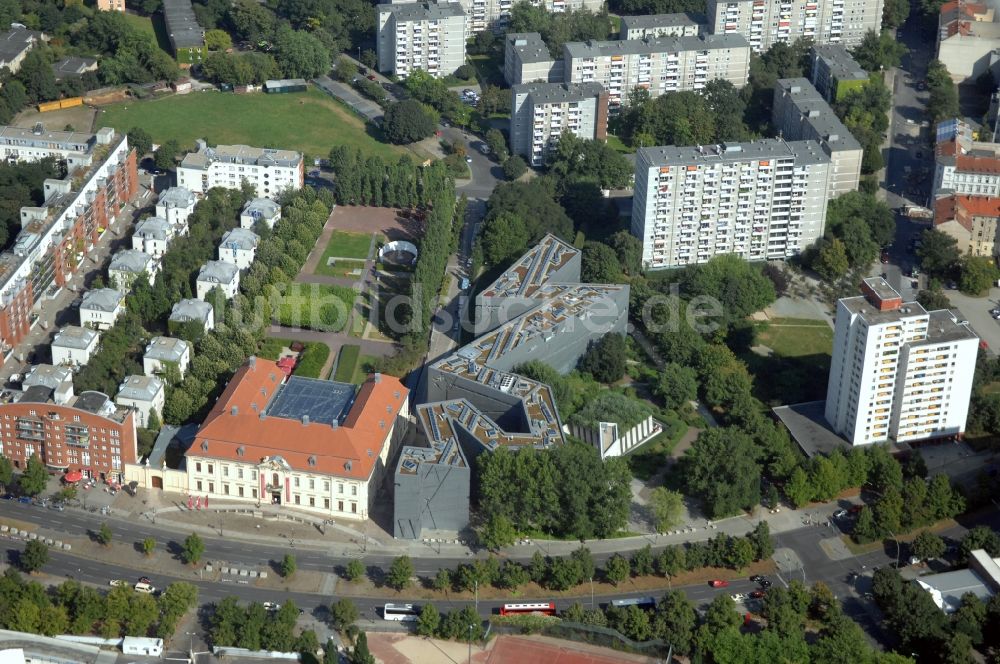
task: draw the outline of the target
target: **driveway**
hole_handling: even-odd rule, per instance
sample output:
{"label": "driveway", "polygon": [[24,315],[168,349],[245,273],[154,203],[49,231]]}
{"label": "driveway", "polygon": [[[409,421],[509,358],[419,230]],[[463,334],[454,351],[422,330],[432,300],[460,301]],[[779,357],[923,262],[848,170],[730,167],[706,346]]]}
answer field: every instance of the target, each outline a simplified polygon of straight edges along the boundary
{"label": "driveway", "polygon": [[954,309],[958,310],[962,319],[967,320],[976,333],[987,343],[992,352],[996,353],[1000,348],[1000,322],[994,321],[989,312],[994,307],[1000,306],[1000,288],[992,288],[986,297],[971,297],[956,290],[945,291]]}

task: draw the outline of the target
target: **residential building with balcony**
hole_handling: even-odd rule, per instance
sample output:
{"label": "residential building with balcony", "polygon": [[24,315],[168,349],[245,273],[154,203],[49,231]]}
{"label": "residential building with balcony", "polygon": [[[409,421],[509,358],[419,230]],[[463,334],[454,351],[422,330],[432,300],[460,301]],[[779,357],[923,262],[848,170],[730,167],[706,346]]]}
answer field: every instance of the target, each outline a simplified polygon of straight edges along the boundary
{"label": "residential building with balcony", "polygon": [[188,218],[192,214],[196,204],[197,198],[191,191],[183,187],[171,187],[161,192],[156,207],[156,216],[165,220],[177,228],[176,235],[186,235],[188,226]]}
{"label": "residential building with balcony", "polygon": [[21,228],[10,249],[0,253],[0,357],[5,355],[28,333],[33,307],[43,297],[68,284],[97,244],[105,230],[114,222],[125,206],[135,195],[138,186],[135,152],[128,147],[126,136],[112,133],[109,143],[101,148],[102,158],[94,158],[89,166],[81,166],[69,171],[65,179],[46,179],[42,184],[44,203],[39,206],[22,207],[20,211]]}
{"label": "residential building with balcony", "polygon": [[100,333],[94,329],[78,326],[65,326],[58,331],[51,344],[52,363],[57,366],[81,367],[86,365],[97,350],[99,345]]}
{"label": "residential building with balcony", "polygon": [[204,193],[214,187],[239,189],[245,181],[254,186],[257,197],[277,198],[284,191],[301,189],[304,182],[303,159],[301,153],[293,151],[251,147],[243,145],[219,145],[209,148],[205,141],[198,139],[198,152],[186,154],[177,170],[177,180],[179,185],[195,193]]}
{"label": "residential building with balcony", "polygon": [[884,0],[709,0],[706,9],[711,34],[739,34],[745,37],[755,52],[764,52],[777,42],[791,43],[801,38],[809,38],[816,44],[832,43],[852,47],[859,45],[867,31],[881,32]]}
{"label": "residential building with balcony", "polygon": [[[469,37],[485,30],[491,30],[498,34],[504,33],[508,25],[510,12],[515,0],[458,0],[466,14],[466,31]],[[603,0],[529,0],[533,6],[544,9],[550,13],[563,13],[571,11],[584,10],[599,12],[604,5]]]}
{"label": "residential building with balcony", "polygon": [[710,81],[717,79],[727,80],[737,87],[743,87],[748,81],[750,54],[749,43],[740,35],[707,35],[698,37],[666,37],[619,41],[568,42],[564,45],[565,81],[573,83],[599,83],[607,90],[612,111],[627,103],[629,95],[636,88],[644,88],[653,99],[667,92],[702,89]]}
{"label": "residential building with balcony", "polygon": [[554,148],[563,132],[567,131],[587,140],[607,140],[608,95],[599,83],[532,83],[512,86],[510,143],[512,152],[524,156],[527,162],[535,167],[543,165],[550,150]]}
{"label": "residential building with balcony", "polygon": [[156,336],[151,339],[146,348],[143,358],[143,371],[146,376],[161,375],[164,371],[164,367],[170,365],[176,366],[181,378],[185,376],[187,369],[190,364],[192,352],[190,343],[183,339],[161,336]]}
{"label": "residential building with balcony", "polygon": [[132,247],[134,251],[142,252],[156,259],[160,259],[164,254],[174,236],[175,227],[166,220],[160,217],[149,217],[138,222],[135,226],[132,238]]}
{"label": "residential building with balcony", "polygon": [[190,323],[195,323],[201,326],[204,332],[208,332],[214,329],[215,323],[214,309],[211,304],[203,300],[189,298],[181,300],[174,305],[168,318],[168,329],[172,330],[176,327],[181,327]]}
{"label": "residential building with balcony", "polygon": [[114,402],[121,407],[134,409],[136,426],[146,428],[149,423],[151,414],[155,412],[158,420],[162,422],[162,413],[165,402],[165,387],[163,382],[158,376],[136,375],[125,376]]}
{"label": "residential building with balcony", "polygon": [[940,439],[959,439],[964,433],[980,340],[965,322],[960,322],[949,310],[927,311],[917,302],[906,302],[882,277],[863,280],[860,296],[840,299],[838,303],[825,415],[832,428],[855,446],[892,440],[900,443]]}
{"label": "residential building with balcony", "polygon": [[707,17],[703,14],[691,12],[652,15],[622,16],[620,20],[620,40],[630,40],[648,38],[666,37],[699,36],[707,33]]}
{"label": "residential building with balcony", "polygon": [[233,299],[238,291],[240,276],[239,267],[231,262],[219,260],[206,262],[200,269],[196,279],[196,297],[203,301],[213,289],[219,288],[227,300]]}
{"label": "residential building with balcony", "polygon": [[249,229],[253,229],[256,223],[263,222],[269,229],[273,229],[275,225],[281,218],[281,208],[275,201],[265,198],[257,198],[249,201],[245,204],[240,216],[240,224],[242,228]]}
{"label": "residential building with balcony", "polygon": [[397,378],[372,373],[361,386],[295,376],[287,377],[274,362],[252,357],[236,373],[205,420],[185,456],[188,494],[247,503],[286,506],[318,515],[362,521],[368,517],[387,478],[392,481],[386,466],[396,457],[409,424],[408,391]]}
{"label": "residential building with balcony", "polygon": [[27,29],[23,27],[12,27],[11,29],[0,33],[0,69],[7,68],[12,75],[17,73],[27,55],[36,45],[47,43],[50,39],[44,33]]}
{"label": "residential building with balcony", "polygon": [[505,36],[504,76],[510,86],[534,82],[558,83],[564,81],[564,60],[554,59],[539,33],[510,33]]}
{"label": "residential building with balcony", "polygon": [[863,148],[839,119],[834,111],[806,78],[779,79],[775,86],[772,109],[772,123],[786,141],[816,141],[831,160],[828,197],[833,198],[848,192],[857,190],[859,186],[863,153]]}
{"label": "residential building with balcony", "polygon": [[48,158],[53,158],[65,164],[69,172],[82,168],[88,168],[93,165],[94,149],[99,146],[109,145],[115,137],[114,129],[103,128],[94,133],[87,133],[71,131],[47,131],[42,123],[38,121],[33,128],[9,126],[0,126],[0,159],[13,163],[35,162]]}
{"label": "residential building with balcony", "polygon": [[1000,239],[998,223],[1000,219],[1000,198],[992,197],[951,194],[934,200],[933,227],[955,239],[959,250],[964,254],[972,256],[982,256],[994,258],[1000,255]]}
{"label": "residential building with balcony", "polygon": [[51,387],[39,384],[27,388],[21,393],[0,400],[0,447],[15,469],[23,471],[29,459],[34,453],[51,472],[80,471],[84,476],[116,482],[123,481],[124,464],[135,464],[137,452],[134,414],[130,409],[116,406],[105,394],[88,390],[77,396],[59,397]]}
{"label": "residential building with balcony", "polygon": [[842,44],[822,44],[813,46],[810,53],[812,67],[809,78],[816,90],[827,102],[832,103],[843,99],[849,92],[862,89],[869,81],[869,75],[854,59],[848,50]]}
{"label": "residential building with balcony", "polygon": [[109,329],[116,323],[118,318],[124,311],[124,299],[125,295],[123,291],[111,288],[89,290],[83,294],[79,310],[81,326],[102,331]]}
{"label": "residential building with balcony", "polygon": [[831,159],[815,140],[787,142],[778,138],[758,141],[705,146],[640,148],[637,154],[631,232],[643,243],[643,263],[647,269],[673,268],[706,262],[717,255],[734,254],[751,261],[786,258],[796,255],[823,235],[829,192]]}
{"label": "residential building with balcony", "polygon": [[159,263],[152,255],[133,249],[127,249],[118,252],[112,256],[108,269],[108,275],[114,287],[126,291],[130,290],[136,279],[141,275],[145,275],[150,283],[153,283],[159,268]]}
{"label": "residential building with balcony", "polygon": [[438,79],[452,74],[465,63],[466,29],[466,14],[459,2],[410,2],[402,4],[381,4],[376,6],[377,20],[377,42],[378,70],[404,79],[413,71],[419,69]]}
{"label": "residential building with balcony", "polygon": [[218,260],[233,264],[240,270],[248,269],[252,265],[260,238],[250,230],[238,227],[227,231],[222,237],[218,250]]}

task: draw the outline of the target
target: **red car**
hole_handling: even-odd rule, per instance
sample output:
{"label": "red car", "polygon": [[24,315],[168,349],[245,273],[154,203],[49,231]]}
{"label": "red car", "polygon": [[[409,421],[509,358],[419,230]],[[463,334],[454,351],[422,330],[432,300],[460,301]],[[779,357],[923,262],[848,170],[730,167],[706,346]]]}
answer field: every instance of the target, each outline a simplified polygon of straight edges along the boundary
{"label": "red car", "polygon": [[727,587],[730,585],[728,581],[717,579],[709,581],[710,586],[714,588],[720,588]]}
{"label": "red car", "polygon": [[377,80],[375,76],[371,74],[370,73],[367,77],[368,79],[372,81],[376,81]]}
{"label": "red car", "polygon": [[762,590],[756,590],[751,592],[749,596],[754,599],[758,599],[763,597],[766,591]]}

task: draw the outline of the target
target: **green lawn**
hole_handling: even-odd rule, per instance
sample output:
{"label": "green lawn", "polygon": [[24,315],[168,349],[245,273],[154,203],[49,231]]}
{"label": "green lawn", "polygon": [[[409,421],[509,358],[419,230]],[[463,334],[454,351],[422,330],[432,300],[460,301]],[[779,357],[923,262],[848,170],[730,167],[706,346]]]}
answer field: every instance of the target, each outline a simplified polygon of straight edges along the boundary
{"label": "green lawn", "polygon": [[378,142],[369,135],[363,122],[335,101],[317,90],[311,89],[305,93],[268,95],[264,94],[237,95],[232,93],[212,91],[170,96],[138,102],[134,100],[106,107],[98,119],[99,126],[110,126],[123,131],[139,126],[147,130],[155,142],[160,143],[172,138],[178,140],[186,148],[193,149],[195,140],[202,137],[210,144],[239,144],[295,150],[314,156],[326,156],[331,148],[341,145],[359,148],[366,154],[396,160],[406,150]]}
{"label": "green lawn", "polygon": [[138,29],[142,33],[147,35],[165,52],[173,57],[168,38],[163,21],[162,16],[149,17],[126,13],[124,15],[125,21],[133,27]]}
{"label": "green lawn", "polygon": [[478,81],[482,87],[488,84],[499,86],[505,86],[505,78],[503,72],[503,53],[495,50],[492,54],[488,55],[477,54],[468,56],[468,62],[475,67]]}
{"label": "green lawn", "polygon": [[630,148],[618,137],[608,133],[606,142],[608,146],[617,152],[624,154],[630,154],[636,151]]}
{"label": "green lawn", "polygon": [[825,321],[818,320],[790,318],[786,319],[774,319],[767,323],[761,323],[756,328],[755,340],[758,345],[764,345],[774,350],[775,354],[785,357],[796,357],[820,354],[828,355],[832,352],[833,331]]}
{"label": "green lawn", "polygon": [[757,397],[770,406],[821,399],[825,393],[832,349],[833,331],[825,321],[787,318],[755,324],[753,328],[753,345],[769,347],[773,353],[768,358],[748,350],[740,355],[756,378],[754,388]]}
{"label": "green lawn", "polygon": [[288,285],[280,300],[280,305],[276,313],[277,319],[282,326],[309,329],[330,332],[339,332],[346,326],[356,293],[350,288],[332,285],[308,284],[292,282]]}
{"label": "green lawn", "polygon": [[[334,231],[331,236],[325,248],[316,270],[316,274],[333,274],[327,266],[327,259],[333,257],[351,259],[358,261],[363,261],[368,258],[369,251],[371,247],[371,235],[366,233],[360,233],[341,231]],[[343,267],[335,270],[338,274],[343,271]]]}
{"label": "green lawn", "polygon": [[333,380],[339,382],[354,383],[354,377],[358,370],[360,362],[360,346],[353,344],[348,344],[341,347],[339,353]]}

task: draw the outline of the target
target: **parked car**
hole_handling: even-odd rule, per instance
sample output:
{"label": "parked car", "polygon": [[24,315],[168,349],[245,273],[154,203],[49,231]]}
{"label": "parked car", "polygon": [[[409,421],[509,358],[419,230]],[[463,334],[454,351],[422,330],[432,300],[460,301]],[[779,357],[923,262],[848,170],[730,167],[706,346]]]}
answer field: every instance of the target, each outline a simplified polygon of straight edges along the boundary
{"label": "parked car", "polygon": [[735,602],[740,602],[744,601],[747,597],[747,595],[743,593],[736,593],[731,595],[731,599]]}
{"label": "parked car", "polygon": [[134,589],[136,592],[153,595],[156,594],[157,589],[153,586],[147,583],[142,582],[135,584]]}
{"label": "parked car", "polygon": [[833,518],[838,519],[846,517],[848,513],[847,510],[843,509],[839,509],[832,514]]}
{"label": "parked car", "polygon": [[750,581],[755,583],[760,581],[764,578],[762,575],[756,574],[758,575],[754,575],[749,578]]}
{"label": "parked car", "polygon": [[466,162],[471,164],[473,160],[472,159],[472,158],[467,156],[466,158]]}
{"label": "parked car", "polygon": [[282,608],[280,604],[273,602],[263,602],[263,606],[267,612],[276,612]]}
{"label": "parked car", "polygon": [[760,584],[761,588],[765,590],[771,587],[772,584],[773,583],[765,578],[760,581]]}
{"label": "parked car", "polygon": [[114,587],[123,587],[128,585],[127,581],[120,579],[114,579],[109,581],[109,586]]}
{"label": "parked car", "polygon": [[709,585],[714,588],[720,588],[727,587],[730,585],[728,581],[722,580],[720,579],[710,580]]}
{"label": "parked car", "polygon": [[765,590],[755,590],[750,593],[750,598],[757,599],[763,598],[765,594]]}
{"label": "parked car", "polygon": [[18,497],[18,502],[24,504],[30,504],[32,501],[31,497],[27,496],[22,496]]}

